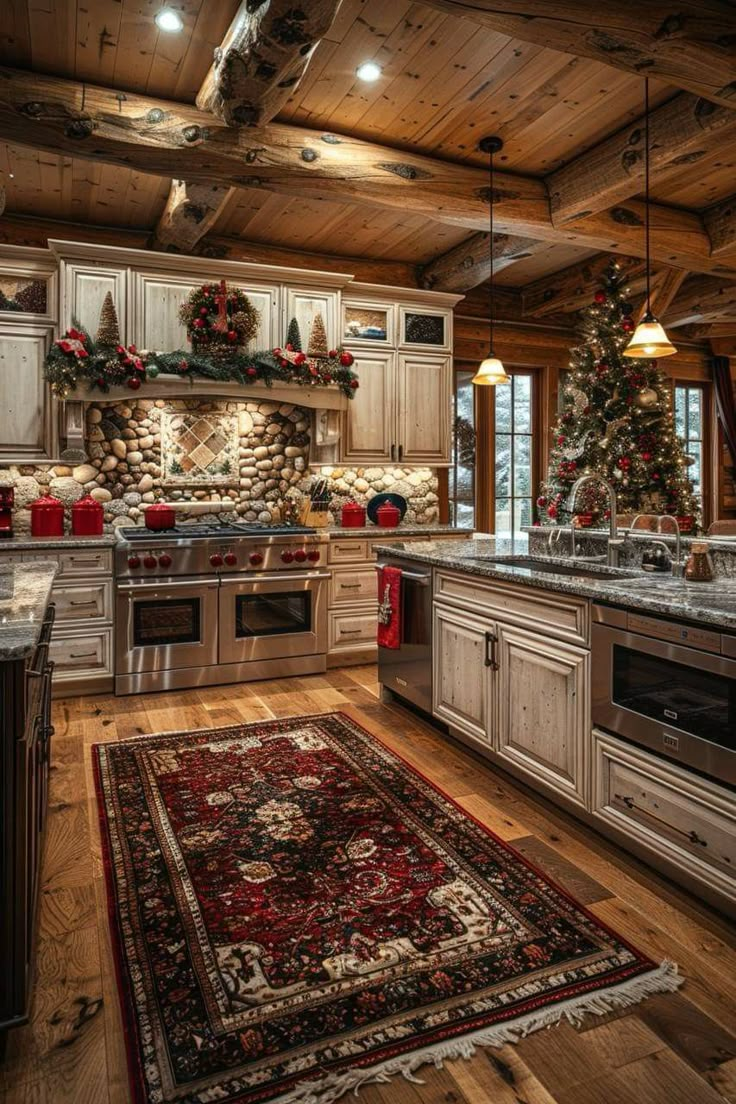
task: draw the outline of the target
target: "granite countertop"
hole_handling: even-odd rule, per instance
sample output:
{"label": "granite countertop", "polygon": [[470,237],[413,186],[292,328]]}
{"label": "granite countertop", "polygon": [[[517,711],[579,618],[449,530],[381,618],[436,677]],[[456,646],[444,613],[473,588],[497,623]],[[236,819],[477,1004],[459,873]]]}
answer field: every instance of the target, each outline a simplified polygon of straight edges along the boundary
{"label": "granite countertop", "polygon": [[66,549],[97,547],[114,547],[117,542],[118,536],[114,533],[104,533],[99,536],[76,536],[69,534],[59,537],[33,537],[28,534],[14,537],[0,541],[0,552],[5,551],[68,550]]}
{"label": "granite countertop", "polygon": [[31,653],[37,644],[44,616],[49,603],[53,581],[58,568],[53,562],[11,563],[0,564],[0,661],[22,659]]}
{"label": "granite countertop", "polygon": [[[614,570],[609,570],[611,581],[607,581],[605,567],[599,578],[579,578],[535,570],[531,567],[496,564],[476,557],[529,555],[528,539],[474,539],[455,542],[410,542],[404,549],[396,546],[378,546],[378,551],[390,556],[396,556],[442,568],[531,587],[576,595],[606,604],[666,615],[674,618],[715,627],[736,633],[736,578],[717,578],[711,583],[690,582],[667,575],[656,575],[632,569],[624,576]],[[559,562],[569,564],[571,560],[560,557]]]}
{"label": "granite countertop", "polygon": [[400,538],[404,536],[416,536],[428,534],[438,534],[473,533],[472,528],[438,524],[413,525],[409,524],[390,528],[370,524],[362,527],[342,527],[338,525],[328,526],[326,530],[331,536],[346,537],[352,536],[359,537],[388,536]]}

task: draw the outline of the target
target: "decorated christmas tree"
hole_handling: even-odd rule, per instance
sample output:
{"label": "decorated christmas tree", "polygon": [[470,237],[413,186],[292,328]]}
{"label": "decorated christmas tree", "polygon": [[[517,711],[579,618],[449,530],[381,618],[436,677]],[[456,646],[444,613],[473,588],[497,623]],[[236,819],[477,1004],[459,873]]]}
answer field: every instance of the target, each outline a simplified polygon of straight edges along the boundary
{"label": "decorated christmas tree", "polygon": [[[622,355],[635,326],[634,308],[620,279],[618,263],[612,261],[592,302],[580,315],[581,345],[574,347],[561,410],[554,427],[547,479],[543,484],[537,503],[540,518],[545,525],[570,521],[568,497],[573,484],[582,474],[600,474],[615,487],[619,514],[668,513],[683,519],[683,529],[697,522],[697,505],[687,473],[689,460],[675,431],[670,390],[665,376],[655,360],[630,359]],[[608,513],[606,494],[596,483],[583,488],[575,502],[575,512],[582,524],[602,524]]]}
{"label": "decorated christmas tree", "polygon": [[315,316],[312,325],[309,340],[308,356],[313,357],[327,357],[328,353],[328,348],[327,337],[324,322],[321,313],[318,312]]}
{"label": "decorated christmas tree", "polygon": [[302,342],[299,325],[297,320],[294,316],[290,321],[288,326],[286,342],[287,347],[292,351],[302,351]]}
{"label": "decorated christmas tree", "polygon": [[113,299],[112,293],[108,290],[102,305],[96,339],[96,345],[107,347],[120,345],[119,323]]}

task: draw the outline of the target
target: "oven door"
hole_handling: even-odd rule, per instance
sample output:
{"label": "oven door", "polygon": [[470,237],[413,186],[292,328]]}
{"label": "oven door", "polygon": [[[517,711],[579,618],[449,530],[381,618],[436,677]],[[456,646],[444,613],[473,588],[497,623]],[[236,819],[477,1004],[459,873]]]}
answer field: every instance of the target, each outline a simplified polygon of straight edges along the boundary
{"label": "oven door", "polygon": [[593,687],[592,718],[596,725],[731,785],[736,784],[736,661],[719,655],[701,651],[600,624],[593,624]]}
{"label": "oven door", "polygon": [[198,579],[122,583],[118,585],[116,603],[116,674],[120,675],[208,666],[217,663],[218,613],[217,594],[219,586],[217,578],[205,577]]}
{"label": "oven door", "polygon": [[326,652],[327,625],[326,620],[326,586],[330,575],[325,572],[296,573],[284,572],[244,578],[222,577],[220,592],[220,640],[219,659],[221,663],[234,663],[320,654]]}

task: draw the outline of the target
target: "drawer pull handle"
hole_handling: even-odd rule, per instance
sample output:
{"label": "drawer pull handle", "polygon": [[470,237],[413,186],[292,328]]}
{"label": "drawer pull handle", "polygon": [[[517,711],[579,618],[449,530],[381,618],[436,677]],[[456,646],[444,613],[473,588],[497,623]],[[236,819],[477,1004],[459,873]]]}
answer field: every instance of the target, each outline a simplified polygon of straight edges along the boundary
{"label": "drawer pull handle", "polygon": [[341,589],[354,590],[361,589],[361,583],[351,584],[347,584],[341,583],[340,585]]}
{"label": "drawer pull handle", "polygon": [[485,634],[486,649],[485,658],[485,666],[490,668],[495,671],[499,671],[499,665],[496,656],[496,645],[497,637],[494,632],[488,631]]}
{"label": "drawer pull handle", "polygon": [[703,839],[699,836],[695,830],[691,830],[688,834],[688,837],[692,843],[698,844],[704,847],[708,847],[707,841]]}
{"label": "drawer pull handle", "polygon": [[93,658],[96,656],[96,652],[86,653],[78,653],[70,652],[70,658]]}
{"label": "drawer pull handle", "polygon": [[340,629],[340,636],[345,636],[360,635],[363,631],[360,629],[354,629],[350,630]]}
{"label": "drawer pull handle", "polygon": [[615,795],[626,805],[627,808],[631,809],[635,808],[635,802],[633,798],[628,796]]}
{"label": "drawer pull handle", "polygon": [[75,566],[92,567],[99,565],[100,561],[99,557],[91,559],[79,559],[75,557],[72,557],[70,562]]}
{"label": "drawer pull handle", "polygon": [[71,599],[69,603],[70,606],[78,607],[83,606],[96,606],[94,599],[76,600]]}

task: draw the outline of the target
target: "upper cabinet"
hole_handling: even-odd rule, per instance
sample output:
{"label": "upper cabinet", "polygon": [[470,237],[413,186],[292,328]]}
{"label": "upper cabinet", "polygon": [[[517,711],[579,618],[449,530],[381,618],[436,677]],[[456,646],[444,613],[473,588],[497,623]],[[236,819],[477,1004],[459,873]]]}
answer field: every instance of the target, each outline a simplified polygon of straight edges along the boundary
{"label": "upper cabinet", "polygon": [[320,316],[324,327],[328,350],[336,347],[339,342],[337,334],[340,305],[340,295],[338,290],[322,290],[306,287],[293,286],[285,288],[285,305],[283,315],[283,335],[279,339],[278,344],[286,341],[287,329],[292,319],[296,319],[299,328],[302,350],[309,353],[312,349],[315,323]]}
{"label": "upper cabinet", "polygon": [[435,356],[427,354],[402,354],[398,357],[397,431],[398,451],[397,460],[410,464],[440,466],[450,463],[450,424],[452,393],[452,360],[449,355]]}
{"label": "upper cabinet", "polygon": [[53,336],[53,327],[46,323],[1,321],[0,326],[0,462],[30,463],[47,461],[53,458],[56,447],[55,404],[43,375],[43,364]]}
{"label": "upper cabinet", "polygon": [[128,267],[110,263],[72,260],[61,264],[61,282],[60,325],[63,330],[76,323],[93,337],[97,332],[102,307],[107,293],[111,293],[116,309],[120,330],[121,340],[127,344],[131,339],[128,326],[129,272]]}

